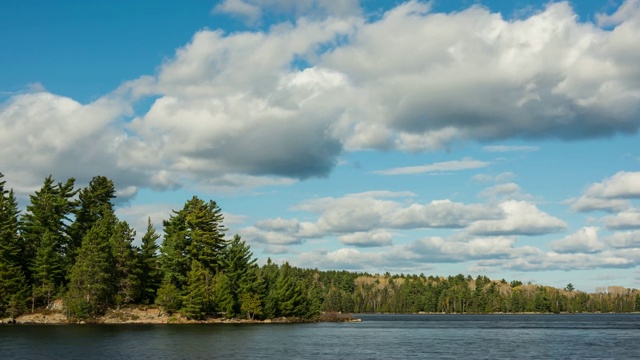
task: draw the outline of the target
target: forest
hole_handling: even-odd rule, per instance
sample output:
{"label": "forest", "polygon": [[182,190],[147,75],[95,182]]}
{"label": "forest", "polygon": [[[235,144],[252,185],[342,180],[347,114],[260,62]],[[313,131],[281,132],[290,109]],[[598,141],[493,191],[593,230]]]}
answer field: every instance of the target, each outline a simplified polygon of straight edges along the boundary
{"label": "forest", "polygon": [[25,211],[21,213],[14,191],[6,188],[0,173],[0,318],[17,316],[47,308],[55,299],[62,299],[66,313],[70,318],[85,319],[102,315],[109,309],[141,304],[158,307],[170,314],[177,313],[191,319],[203,319],[212,317],[258,319],[285,317],[306,320],[315,319],[321,312],[350,313],[515,313],[640,312],[640,290],[613,286],[588,293],[575,290],[571,284],[562,289],[517,281],[493,280],[485,276],[435,276],[395,274],[377,274],[297,268],[286,263],[276,264],[269,259],[260,267],[248,246],[238,235],[227,237],[222,211],[215,201],[194,197],[162,223],[163,230],[161,235],[150,221],[138,247],[134,245],[135,231],[124,221],[119,220],[114,211],[116,188],[113,181],[103,176],[95,176],[85,188],[76,189],[74,178],[58,183],[50,176],[45,179],[41,188],[30,196]]}

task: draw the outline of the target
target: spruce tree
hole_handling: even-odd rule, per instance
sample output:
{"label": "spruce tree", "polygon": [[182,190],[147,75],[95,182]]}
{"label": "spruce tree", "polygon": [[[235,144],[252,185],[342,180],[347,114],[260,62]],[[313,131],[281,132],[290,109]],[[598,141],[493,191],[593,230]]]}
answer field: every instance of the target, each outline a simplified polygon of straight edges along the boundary
{"label": "spruce tree", "polygon": [[113,181],[103,176],[95,176],[86,188],[81,189],[78,194],[78,206],[75,211],[75,220],[69,229],[70,235],[69,241],[65,248],[67,264],[69,267],[73,265],[84,237],[97,221],[101,219],[104,213],[105,208],[110,211],[113,211],[113,205],[112,201],[115,197],[116,190]]}
{"label": "spruce tree", "polygon": [[138,265],[137,250],[133,247],[132,243],[135,237],[135,232],[125,221],[116,221],[110,240],[110,248],[113,264],[113,277],[111,280],[115,286],[114,291],[115,296],[114,301],[117,307],[123,304],[131,303],[140,298],[140,270]]}
{"label": "spruce tree", "polygon": [[66,301],[67,309],[74,315],[78,317],[90,317],[103,313],[111,303],[115,288],[113,263],[110,240],[112,236],[116,220],[112,211],[105,207],[102,216],[86,234],[82,240],[82,244],[77,255],[77,260],[70,271],[69,289]]}
{"label": "spruce tree", "polygon": [[222,213],[215,201],[206,202],[194,196],[184,206],[182,210],[174,212],[170,219],[164,222],[165,234],[161,248],[161,263],[164,274],[163,282],[170,281],[179,291],[187,284],[187,274],[190,270],[192,261],[198,261],[206,269],[215,275],[223,266],[223,252],[227,244],[223,234],[227,229],[222,225],[223,217]]}
{"label": "spruce tree", "polygon": [[22,246],[20,239],[18,230],[19,226],[17,202],[14,195],[13,190],[7,191],[4,187],[5,183],[2,179],[3,176],[0,172],[0,315],[6,314],[15,317],[26,310],[26,280],[22,268],[21,258],[22,254]]}
{"label": "spruce tree", "polygon": [[191,269],[188,274],[187,284],[184,289],[184,294],[182,297],[182,306],[181,313],[189,318],[199,319],[203,319],[204,317],[211,308],[212,293],[212,285],[213,277],[209,271],[198,261],[194,260],[191,264]]}
{"label": "spruce tree", "polygon": [[31,265],[31,270],[33,282],[32,301],[32,311],[35,304],[35,300],[41,297],[44,301],[44,305],[49,305],[53,298],[58,292],[62,285],[63,267],[63,261],[61,255],[58,251],[59,247],[54,235],[50,231],[46,230],[43,235],[40,244],[36,251],[35,258]]}
{"label": "spruce tree", "polygon": [[228,318],[232,318],[235,314],[234,310],[236,306],[231,289],[231,285],[229,279],[224,272],[220,272],[215,275],[213,280],[214,284],[214,308],[220,313],[224,313],[224,316]]}
{"label": "spruce tree", "polygon": [[161,280],[161,275],[158,250],[159,248],[157,241],[160,237],[153,226],[149,217],[146,232],[142,238],[142,243],[139,257],[140,267],[141,302],[145,304],[153,303],[155,299]]}
{"label": "spruce tree", "polygon": [[250,294],[257,294],[252,287],[256,282],[256,275],[254,267],[256,260],[253,256],[249,246],[242,240],[239,235],[235,235],[233,239],[224,251],[224,274],[229,278],[230,291],[235,304],[234,313],[240,313],[241,301],[240,302],[241,295],[245,293]]}
{"label": "spruce tree", "polygon": [[48,176],[40,190],[36,191],[34,195],[30,195],[30,203],[27,207],[27,211],[22,217],[21,231],[24,241],[25,253],[23,259],[27,280],[33,284],[32,301],[32,306],[42,298],[48,304],[51,295],[55,294],[63,286],[65,274],[62,265],[64,253],[64,248],[69,241],[68,226],[70,222],[69,217],[76,203],[71,198],[75,195],[74,184],[74,179],[68,180],[65,184],[59,183],[55,185],[52,177]]}

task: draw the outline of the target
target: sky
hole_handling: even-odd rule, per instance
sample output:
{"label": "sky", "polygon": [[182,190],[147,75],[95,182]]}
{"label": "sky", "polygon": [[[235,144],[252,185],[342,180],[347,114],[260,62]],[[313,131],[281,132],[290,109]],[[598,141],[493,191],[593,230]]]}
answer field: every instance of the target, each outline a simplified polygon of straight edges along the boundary
{"label": "sky", "polygon": [[351,0],[96,1],[72,0],[57,1],[3,0],[0,5],[0,169],[23,209],[48,174],[61,181],[74,177],[78,186],[86,186],[94,175],[112,178],[117,186],[117,214],[143,234],[148,216],[161,232],[163,220],[193,196],[216,201],[224,213],[229,236],[240,234],[262,264],[268,259],[303,267],[391,274],[409,273],[442,276],[465,274],[563,287],[571,282],[578,290],[595,291],[607,286],[640,287],[640,0],[546,1],[451,0],[415,1]]}

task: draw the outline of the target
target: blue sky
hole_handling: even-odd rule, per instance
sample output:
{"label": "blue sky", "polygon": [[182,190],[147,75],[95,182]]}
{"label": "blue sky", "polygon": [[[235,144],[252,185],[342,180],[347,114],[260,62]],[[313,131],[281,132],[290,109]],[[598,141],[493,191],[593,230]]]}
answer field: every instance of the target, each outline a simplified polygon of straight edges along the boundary
{"label": "blue sky", "polygon": [[510,1],[394,1],[262,0],[109,2],[10,0],[0,2],[0,170],[24,204],[49,173],[60,182],[74,176],[81,186],[100,173],[115,180],[119,194],[118,215],[142,232],[148,215],[160,229],[161,221],[193,195],[216,200],[225,213],[229,234],[240,233],[262,263],[268,257],[300,266],[373,272],[486,275],[563,287],[570,282],[587,292],[609,285],[640,287],[640,148],[638,134],[640,115],[640,0],[570,2]]}

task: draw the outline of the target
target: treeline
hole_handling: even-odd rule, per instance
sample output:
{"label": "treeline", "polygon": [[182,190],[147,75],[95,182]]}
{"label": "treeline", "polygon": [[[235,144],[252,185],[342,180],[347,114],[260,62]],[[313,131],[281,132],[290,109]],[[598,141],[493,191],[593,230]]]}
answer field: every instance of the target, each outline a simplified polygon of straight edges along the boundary
{"label": "treeline", "polygon": [[322,271],[275,264],[269,260],[260,268],[248,245],[237,235],[228,240],[221,210],[215,201],[206,201],[193,197],[163,222],[163,235],[158,234],[150,220],[139,247],[134,245],[135,231],[124,221],[119,220],[114,212],[115,187],[112,181],[102,176],[95,176],[86,188],[76,189],[74,178],[58,184],[50,177],[46,178],[41,188],[32,195],[24,213],[20,214],[14,192],[7,189],[0,173],[0,317],[17,315],[48,306],[53,300],[62,298],[68,315],[79,318],[96,317],[109,309],[131,304],[157,305],[169,313],[177,312],[195,320],[211,316],[258,318],[294,317],[309,320],[322,312],[467,313],[518,312],[622,312],[640,311],[640,291],[614,287],[591,294],[574,291],[571,285],[564,289],[503,281],[493,281],[483,276],[474,277],[459,275],[446,278],[420,275],[375,275],[342,271]]}
{"label": "treeline", "polygon": [[533,312],[540,313],[613,312],[640,312],[640,291],[616,286],[598,289],[594,294],[574,290],[573,285],[569,284],[564,289],[523,283],[519,281],[494,281],[485,276],[471,277],[462,275],[442,277],[419,275],[373,275],[331,271],[322,273],[319,279],[324,279],[322,310],[361,313],[471,313],[475,314],[490,313],[518,313]]}
{"label": "treeline", "polygon": [[237,236],[226,240],[222,213],[215,201],[206,201],[194,197],[163,222],[164,234],[161,239],[150,220],[140,247],[133,245],[135,231],[124,221],[119,220],[114,212],[115,187],[113,181],[101,176],[94,177],[87,187],[75,190],[74,178],[60,184],[47,176],[42,187],[31,196],[25,214],[20,214],[14,192],[6,189],[0,173],[0,317],[7,316],[15,317],[23,313],[47,306],[55,299],[62,298],[68,315],[80,318],[93,317],[103,314],[107,309],[129,304],[158,304],[168,313],[178,312],[190,318],[198,319],[209,316],[261,318],[292,317],[307,319],[317,315],[320,307],[310,279],[303,277],[301,271],[286,264],[280,266],[270,263],[258,268],[248,245]]}

